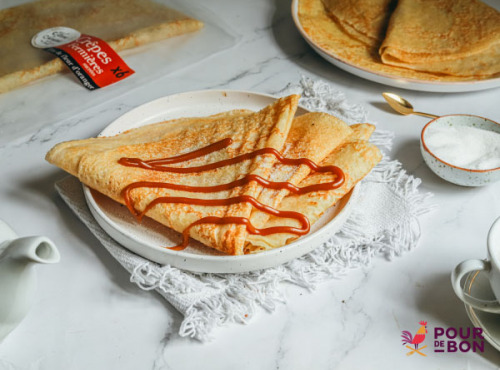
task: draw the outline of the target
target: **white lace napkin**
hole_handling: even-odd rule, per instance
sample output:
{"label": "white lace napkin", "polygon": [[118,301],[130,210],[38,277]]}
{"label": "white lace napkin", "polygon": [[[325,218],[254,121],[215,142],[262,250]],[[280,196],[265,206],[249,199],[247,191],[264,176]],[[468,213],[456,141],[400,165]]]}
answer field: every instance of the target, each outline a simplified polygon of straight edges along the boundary
{"label": "white lace napkin", "polygon": [[[381,162],[361,183],[362,189],[349,219],[338,233],[330,237],[328,241],[307,255],[275,268],[239,274],[203,274],[186,272],[167,265],[163,266],[145,259],[127,250],[108,236],[96,222],[87,207],[80,182],[71,176],[56,183],[56,189],[64,200],[111,254],[131,275],[130,280],[144,290],[156,290],[184,315],[179,334],[204,341],[210,338],[212,328],[231,322],[245,323],[250,320],[258,306],[272,312],[278,302],[286,302],[281,283],[287,282],[311,289],[319,282],[341,276],[349,269],[369,264],[372,257],[380,255],[390,258],[414,247],[419,239],[420,231],[417,217],[431,208],[424,202],[429,194],[422,194],[417,190],[420,180],[406,174],[399,162],[390,160],[385,156]],[[283,94],[298,93],[302,95],[301,104],[312,110],[330,112],[349,123],[366,122],[366,111],[360,106],[346,103],[344,95],[323,82],[303,78],[298,86],[289,86]],[[392,133],[376,131],[370,140],[382,148],[388,148],[392,140]]]}

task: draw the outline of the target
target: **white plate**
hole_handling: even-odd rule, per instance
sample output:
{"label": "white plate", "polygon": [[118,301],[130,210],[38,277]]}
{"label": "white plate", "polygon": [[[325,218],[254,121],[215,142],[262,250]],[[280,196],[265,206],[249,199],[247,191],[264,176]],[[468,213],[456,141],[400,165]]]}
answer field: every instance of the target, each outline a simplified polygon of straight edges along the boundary
{"label": "white plate", "polygon": [[359,77],[379,83],[400,88],[412,90],[434,92],[462,92],[483,90],[498,87],[500,87],[500,77],[483,80],[456,82],[442,82],[430,81],[406,78],[373,71],[348,62],[341,59],[333,53],[324,49],[315,43],[304,30],[299,20],[298,13],[298,5],[300,0],[293,0],[292,5],[292,17],[297,28],[308,44],[320,55],[335,66]]}
{"label": "white plate", "polygon": [[[184,251],[173,251],[164,247],[177,245],[181,239],[180,234],[150,219],[146,219],[139,225],[126,207],[84,186],[84,194],[91,212],[101,227],[114,239],[125,247],[139,255],[161,264],[168,264],[179,268],[196,272],[229,273],[248,271],[276,266],[306,254],[322,244],[329,235],[339,230],[349,215],[357,193],[357,186],[336,205],[327,211],[317,223],[313,225],[311,232],[292,243],[281,248],[250,255],[236,256],[228,256],[206,247],[192,239]],[[168,119],[192,116],[205,116],[234,109],[248,109],[257,111],[273,102],[276,98],[268,95],[237,91],[219,91],[213,90],[182,93],[161,98],[138,107],[120,117],[101,132],[102,136],[114,135],[129,129]],[[300,107],[297,114],[302,114],[308,111]]]}
{"label": "white plate", "polygon": [[[469,317],[474,326],[482,328],[483,332],[483,337],[496,349],[500,351],[500,315],[486,312],[476,309],[466,304],[465,307]],[[464,291],[471,296],[485,300],[496,300],[490,285],[488,278],[487,273],[483,271],[476,271],[470,273],[467,277],[465,282]]]}

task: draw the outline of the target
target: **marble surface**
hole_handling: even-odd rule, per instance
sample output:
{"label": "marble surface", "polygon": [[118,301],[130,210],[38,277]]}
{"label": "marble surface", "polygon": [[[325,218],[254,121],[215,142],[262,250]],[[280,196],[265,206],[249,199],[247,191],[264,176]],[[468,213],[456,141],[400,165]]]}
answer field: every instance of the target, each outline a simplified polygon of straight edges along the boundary
{"label": "marble surface", "polygon": [[[60,264],[38,267],[39,287],[33,309],[17,329],[0,344],[0,369],[213,369],[262,369],[475,368],[497,368],[500,364],[500,354],[486,343],[484,353],[434,353],[428,348],[428,357],[407,356],[400,340],[401,330],[417,331],[419,320],[427,320],[430,327],[467,327],[472,326],[460,301],[455,296],[450,285],[450,271],[460,260],[486,257],[486,237],[489,227],[500,214],[500,183],[478,188],[464,188],[444,182],[426,167],[419,152],[419,134],[426,121],[424,117],[412,116],[405,117],[392,113],[381,97],[382,91],[393,91],[406,97],[420,110],[437,114],[468,113],[500,120],[499,89],[468,93],[438,94],[395,89],[364,80],[333,67],[315,53],[300,36],[291,19],[289,1],[277,0],[233,1],[213,0],[201,6],[194,1],[183,2],[182,6],[209,24],[225,40],[221,48],[217,37],[204,39],[204,45],[213,46],[214,54],[195,47],[186,49],[173,42],[169,61],[150,78],[143,76],[94,92],[87,92],[67,73],[0,96],[0,217],[22,235],[46,234],[58,245],[62,258]],[[66,174],[43,161],[46,151],[59,141],[94,136],[110,122],[132,108],[156,98],[183,91],[221,88],[250,90],[278,95],[289,83],[297,83],[302,75],[325,80],[344,92],[349,100],[366,106],[371,121],[396,134],[391,156],[401,161],[408,172],[422,179],[421,190],[433,192],[437,210],[421,218],[422,237],[416,250],[390,261],[377,257],[369,267],[352,271],[342,279],[325,283],[312,292],[296,287],[283,287],[289,300],[271,313],[261,311],[246,325],[234,324],[215,330],[212,343],[200,343],[177,335],[182,316],[157,294],[142,291],[130,283],[127,273],[99,244],[56,195],[53,184]],[[133,61],[147,74],[147,62],[137,58]],[[197,45],[190,35],[185,41]]]}

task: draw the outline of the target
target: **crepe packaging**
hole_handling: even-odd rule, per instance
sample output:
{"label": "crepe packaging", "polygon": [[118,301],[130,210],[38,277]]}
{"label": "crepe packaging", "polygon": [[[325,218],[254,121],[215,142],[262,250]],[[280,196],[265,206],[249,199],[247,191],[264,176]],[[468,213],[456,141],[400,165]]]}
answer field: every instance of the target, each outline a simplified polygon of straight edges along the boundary
{"label": "crepe packaging", "polygon": [[63,62],[52,55],[34,47],[30,43],[32,37],[40,31],[53,27],[64,26],[73,28],[82,33],[97,37],[107,42],[116,52],[200,29],[204,23],[150,0],[40,0],[34,2],[0,10],[0,93],[8,91],[34,80],[60,72],[65,68]]}

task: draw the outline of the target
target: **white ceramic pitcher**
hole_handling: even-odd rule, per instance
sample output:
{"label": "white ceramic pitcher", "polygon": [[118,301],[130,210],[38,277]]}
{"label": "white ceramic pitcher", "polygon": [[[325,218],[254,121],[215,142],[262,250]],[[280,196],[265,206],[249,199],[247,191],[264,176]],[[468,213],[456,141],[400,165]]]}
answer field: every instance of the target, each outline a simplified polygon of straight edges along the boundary
{"label": "white ceramic pitcher", "polygon": [[18,325],[28,312],[32,304],[35,295],[36,285],[36,277],[34,266],[39,263],[45,264],[58,262],[60,258],[59,252],[53,243],[47,238],[42,236],[18,237],[12,229],[0,219],[0,342]]}

